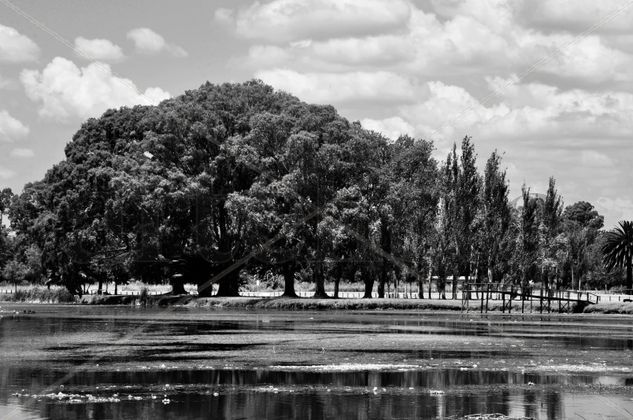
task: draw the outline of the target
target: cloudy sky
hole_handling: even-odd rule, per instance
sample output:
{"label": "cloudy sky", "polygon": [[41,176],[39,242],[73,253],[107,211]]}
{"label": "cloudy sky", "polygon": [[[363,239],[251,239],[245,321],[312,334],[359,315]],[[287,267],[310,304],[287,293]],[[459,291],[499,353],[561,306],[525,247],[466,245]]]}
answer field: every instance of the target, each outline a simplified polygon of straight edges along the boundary
{"label": "cloudy sky", "polygon": [[47,168],[62,159],[64,146],[86,118],[100,115],[108,107],[154,103],[206,82],[242,81],[257,78],[309,102],[334,104],[342,115],[393,138],[401,133],[434,140],[439,158],[443,158],[452,144],[467,134],[473,136],[482,164],[493,149],[503,152],[514,198],[523,183],[543,193],[549,176],[554,176],[566,203],[588,200],[605,215],[608,227],[623,218],[633,219],[633,1],[617,0],[289,0],[190,1],[184,4],[165,0],[123,1],[73,1],[0,0],[0,185],[19,191],[25,182],[41,179]]}

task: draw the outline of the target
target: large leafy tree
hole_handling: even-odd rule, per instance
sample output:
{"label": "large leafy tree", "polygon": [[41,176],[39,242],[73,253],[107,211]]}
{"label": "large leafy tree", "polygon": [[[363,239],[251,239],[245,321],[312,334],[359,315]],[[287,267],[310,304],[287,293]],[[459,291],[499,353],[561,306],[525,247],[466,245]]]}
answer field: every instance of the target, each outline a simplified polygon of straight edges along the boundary
{"label": "large leafy tree", "polygon": [[603,261],[608,270],[618,267],[623,267],[626,271],[626,292],[633,295],[633,222],[629,221],[621,221],[618,226],[607,233],[602,249],[604,257]]}
{"label": "large leafy tree", "polygon": [[[453,277],[453,297],[457,292],[457,279],[463,274],[468,282],[471,275],[476,270],[477,264],[473,258],[476,254],[477,234],[479,222],[478,217],[480,213],[482,181],[476,167],[476,153],[470,137],[466,136],[461,142],[461,154],[458,156],[456,143],[447,159],[441,174],[442,179],[440,185],[441,220],[439,224],[440,228],[439,234],[435,236],[435,243],[443,249],[447,247],[448,252],[444,258],[437,251],[433,253],[436,269],[441,273],[449,271]],[[442,273],[440,279],[445,277]],[[451,267],[446,271],[447,266]]]}
{"label": "large leafy tree", "polygon": [[476,167],[476,154],[471,138],[467,136],[462,140],[460,161],[461,165],[461,171],[457,188],[456,200],[458,207],[456,246],[458,251],[459,264],[461,268],[460,272],[464,274],[468,282],[473,270],[473,248],[475,243],[476,223],[476,217],[478,213],[480,204],[481,178]]}
{"label": "large leafy tree", "polygon": [[[391,225],[388,233],[390,241],[389,248],[394,258],[396,273],[404,273],[409,279],[418,280],[419,297],[422,298],[423,282],[428,279],[430,288],[430,270],[432,263],[432,254],[430,250],[432,245],[433,229],[437,214],[439,198],[437,163],[432,157],[433,146],[429,141],[417,140],[407,136],[402,136],[392,146],[392,156],[389,165],[389,193],[386,199],[392,211]],[[384,264],[389,259],[383,257]]]}
{"label": "large leafy tree", "polygon": [[13,198],[13,192],[8,188],[4,188],[0,193],[0,273],[11,257],[10,241],[8,234],[8,230],[5,225],[8,220],[7,217],[7,213]]}
{"label": "large leafy tree", "polygon": [[520,211],[519,228],[519,233],[517,237],[517,246],[515,256],[518,262],[517,267],[521,285],[523,289],[527,288],[529,280],[535,279],[539,248],[539,202],[538,198],[531,196],[529,189],[523,186],[522,191],[522,198],[523,204]]}
{"label": "large leafy tree", "polygon": [[566,207],[562,215],[562,226],[563,234],[567,242],[567,265],[569,269],[569,278],[571,287],[581,288],[583,278],[588,272],[592,270],[588,256],[591,248],[595,242],[600,230],[603,226],[604,218],[594,208],[589,202],[581,201]]}
{"label": "large leafy tree", "polygon": [[501,156],[495,151],[491,155],[486,163],[481,200],[481,224],[478,247],[480,256],[480,262],[479,266],[487,276],[489,282],[500,282],[508,270],[508,262],[510,255],[512,238],[512,216],[508,196],[509,189],[505,171],[501,169]]}
{"label": "large leafy tree", "polygon": [[[49,171],[44,180],[25,191],[16,209],[16,222],[24,232],[31,230],[39,218],[46,217],[50,224],[42,238],[43,258],[72,291],[77,292],[78,272],[93,278],[108,274],[98,262],[115,254],[132,276],[147,281],[163,281],[175,272],[200,285],[199,294],[209,294],[211,281],[219,282],[219,294],[230,296],[238,294],[241,271],[250,260],[254,245],[245,240],[247,225],[229,213],[231,196],[245,194],[255,184],[267,186],[287,176],[291,178],[288,182],[300,197],[310,199],[307,207],[316,208],[328,201],[345,178],[332,167],[337,159],[337,146],[350,138],[350,124],[338,116],[332,107],[310,106],[287,94],[278,92],[260,82],[254,81],[241,84],[206,85],[154,107],[135,107],[107,111],[101,118],[87,120],[66,148],[66,159]],[[310,210],[304,208],[295,211],[305,217]],[[286,151],[276,149],[279,144],[287,144]],[[275,132],[265,132],[275,126]]]}
{"label": "large leafy tree", "polygon": [[338,191],[335,197],[327,207],[321,227],[322,237],[330,245],[328,256],[332,266],[335,279],[335,295],[340,278],[352,279],[358,270],[365,285],[364,297],[371,298],[375,279],[379,278],[379,294],[383,293],[386,274],[394,258],[391,251],[391,232],[393,218],[392,209],[388,199],[389,189],[388,163],[391,156],[391,150],[384,137],[376,133],[363,131],[359,124],[353,124],[355,135],[343,145],[343,162],[348,184]]}
{"label": "large leafy tree", "polygon": [[456,244],[458,214],[457,193],[460,171],[456,148],[454,143],[452,151],[448,154],[445,162],[440,171],[440,178],[438,183],[439,193],[438,218],[435,225],[435,231],[433,235],[432,258],[433,268],[437,276],[437,287],[442,297],[444,297],[444,291],[448,275],[453,275],[452,290],[453,299],[457,295],[458,259],[458,248]]}
{"label": "large leafy tree", "polygon": [[554,178],[550,177],[548,185],[548,190],[542,203],[541,216],[541,237],[540,252],[541,280],[548,289],[552,283],[552,278],[559,273],[560,265],[559,256],[561,252],[561,243],[564,243],[565,238],[559,237],[561,231],[563,204],[562,199],[556,188],[556,183]]}

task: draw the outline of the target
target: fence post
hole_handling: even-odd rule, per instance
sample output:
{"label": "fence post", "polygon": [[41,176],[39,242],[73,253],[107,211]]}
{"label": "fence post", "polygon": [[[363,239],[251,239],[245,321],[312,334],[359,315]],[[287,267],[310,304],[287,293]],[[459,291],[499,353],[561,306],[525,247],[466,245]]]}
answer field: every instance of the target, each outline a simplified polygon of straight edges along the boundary
{"label": "fence post", "polygon": [[562,291],[559,291],[558,294],[559,313],[562,312],[562,306],[561,308],[562,302]]}
{"label": "fence post", "polygon": [[488,307],[490,295],[490,283],[487,284],[486,301],[486,306],[485,310],[487,314],[488,311]]}
{"label": "fence post", "polygon": [[483,313],[484,305],[484,299],[483,290],[482,288],[480,295],[481,298],[480,303],[480,313]]}
{"label": "fence post", "polygon": [[512,307],[512,299],[514,291],[514,287],[512,286],[511,286],[509,298],[508,313],[511,313]]}

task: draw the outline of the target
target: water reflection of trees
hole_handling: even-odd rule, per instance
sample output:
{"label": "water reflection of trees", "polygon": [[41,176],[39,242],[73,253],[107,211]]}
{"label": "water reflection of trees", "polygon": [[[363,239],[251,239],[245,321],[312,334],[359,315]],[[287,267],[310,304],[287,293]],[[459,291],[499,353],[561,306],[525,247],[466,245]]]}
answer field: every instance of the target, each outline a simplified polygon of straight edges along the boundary
{"label": "water reflection of trees", "polygon": [[[424,392],[412,395],[402,394],[373,394],[313,392],[278,393],[266,392],[237,392],[218,396],[195,394],[182,394],[172,397],[172,404],[165,405],[160,401],[125,401],[115,404],[54,404],[41,406],[42,416],[54,419],[102,419],[106,418],[127,419],[177,419],[185,417],[191,419],[223,418],[320,419],[342,418],[349,419],[431,418],[479,413],[510,413],[538,418],[559,419],[562,413],[560,397],[555,393],[542,393],[529,391],[512,394],[505,390],[500,392],[452,394],[436,397]],[[516,412],[516,403],[522,399],[526,402],[521,413]],[[512,400],[515,404],[511,407]]]}
{"label": "water reflection of trees", "polygon": [[[312,372],[252,370],[216,370],[109,372],[84,371],[68,380],[64,392],[103,394],[106,386],[114,386],[109,393],[118,392],[121,401],[117,403],[95,403],[67,404],[52,402],[46,399],[24,399],[20,403],[39,412],[42,417],[53,419],[96,419],[115,418],[119,419],[158,418],[274,418],[279,419],[302,418],[318,419],[333,418],[372,419],[393,418],[430,418],[477,413],[499,412],[539,418],[560,418],[562,411],[562,400],[557,392],[538,389],[515,388],[533,380],[546,384],[555,384],[555,377],[535,377],[509,372],[502,372],[450,369],[450,370],[416,371]],[[64,373],[43,369],[7,369],[1,371],[0,384],[4,390],[22,385],[27,393],[39,392],[62,377]],[[144,396],[142,401],[127,400],[128,393]],[[0,391],[0,401],[6,404],[9,394]],[[171,404],[164,405],[161,400],[166,393],[171,400]],[[428,389],[443,389],[449,392],[430,394]],[[277,393],[271,385],[284,387]],[[157,399],[148,398],[151,391],[157,395]],[[171,384],[171,390],[162,388],[167,383]],[[217,397],[212,394],[215,390],[221,391]],[[46,392],[59,392],[56,388]]]}

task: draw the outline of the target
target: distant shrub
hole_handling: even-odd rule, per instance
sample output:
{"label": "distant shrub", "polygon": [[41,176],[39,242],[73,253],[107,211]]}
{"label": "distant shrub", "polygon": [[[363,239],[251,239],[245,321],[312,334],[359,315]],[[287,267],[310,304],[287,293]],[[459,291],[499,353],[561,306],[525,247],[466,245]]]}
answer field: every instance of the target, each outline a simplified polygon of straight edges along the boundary
{"label": "distant shrub", "polygon": [[65,288],[58,287],[50,289],[40,286],[34,286],[24,289],[18,289],[15,293],[7,294],[2,296],[6,301],[23,302],[36,302],[59,303],[71,303],[75,302],[75,297]]}

